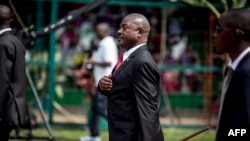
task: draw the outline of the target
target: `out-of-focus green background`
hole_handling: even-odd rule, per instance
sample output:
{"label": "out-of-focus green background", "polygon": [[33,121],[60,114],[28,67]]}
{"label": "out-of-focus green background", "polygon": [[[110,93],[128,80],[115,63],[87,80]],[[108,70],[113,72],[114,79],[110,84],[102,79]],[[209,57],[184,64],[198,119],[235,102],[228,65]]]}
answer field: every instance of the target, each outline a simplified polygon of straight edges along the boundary
{"label": "out-of-focus green background", "polygon": [[[184,137],[198,130],[208,126],[209,130],[192,139],[194,141],[207,141],[214,140],[220,99],[220,93],[222,78],[222,71],[227,60],[226,56],[217,54],[213,44],[213,34],[220,14],[231,8],[240,7],[249,7],[250,2],[246,0],[208,0],[108,0],[104,3],[80,15],[73,21],[32,40],[29,40],[31,35],[40,31],[45,31],[46,27],[52,23],[56,23],[74,11],[87,6],[95,0],[22,0],[21,2],[17,0],[1,0],[0,4],[6,4],[12,8],[14,16],[13,29],[24,44],[27,49],[26,55],[27,67],[32,82],[27,84],[27,99],[31,116],[34,115],[37,127],[33,129],[34,136],[48,136],[45,122],[41,116],[39,104],[40,102],[45,113],[46,120],[51,128],[54,137],[59,141],[71,141],[79,140],[80,137],[89,134],[87,127],[88,122],[88,118],[91,113],[89,109],[91,102],[88,98],[86,90],[88,86],[81,88],[77,85],[74,74],[76,69],[81,67],[83,60],[90,57],[89,51],[96,43],[96,37],[94,31],[94,26],[96,22],[106,21],[112,25],[112,36],[117,37],[116,32],[119,27],[119,22],[126,14],[134,12],[142,13],[148,18],[151,25],[151,31],[148,43],[149,49],[159,67],[162,76],[163,94],[162,98],[160,120],[164,131],[165,139],[171,141],[179,140]],[[102,117],[100,127],[102,129],[101,136],[104,141],[108,141],[107,122]],[[27,129],[20,129],[22,134],[26,134]],[[34,85],[35,93],[32,89],[31,85]],[[40,100],[35,99],[36,94]],[[11,133],[14,137],[15,132]]]}

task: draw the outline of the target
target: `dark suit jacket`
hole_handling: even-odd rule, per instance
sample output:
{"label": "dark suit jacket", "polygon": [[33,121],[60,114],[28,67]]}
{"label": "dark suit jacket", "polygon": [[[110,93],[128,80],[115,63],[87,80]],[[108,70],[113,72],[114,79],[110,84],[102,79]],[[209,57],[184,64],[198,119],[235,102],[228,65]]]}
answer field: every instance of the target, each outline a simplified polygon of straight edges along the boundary
{"label": "dark suit jacket", "polygon": [[[221,119],[218,126],[216,140],[217,141],[237,140],[242,141],[250,141],[250,108],[250,53],[248,53],[240,62],[234,72],[232,77],[228,88],[224,99],[223,108],[221,114]],[[242,128],[247,129],[247,133],[243,136],[241,137],[239,133],[237,137],[235,136],[228,136],[230,129],[234,129],[233,130],[235,134],[235,129],[244,129]]]}
{"label": "dark suit jacket", "polygon": [[19,125],[23,124],[26,112],[26,100],[25,96],[26,88],[25,61],[25,49],[19,39],[14,36],[9,32],[4,32],[0,37],[0,118],[2,123],[13,126]]}
{"label": "dark suit jacket", "polygon": [[109,136],[109,141],[163,141],[164,139],[162,131],[159,120],[159,115],[161,96],[161,86],[160,75],[157,66],[154,61],[151,55],[148,51],[146,45],[144,45],[131,54],[123,63],[120,67],[115,73],[113,72],[112,80],[113,84],[111,91],[102,91],[99,89],[101,93],[107,96],[108,100],[108,114]]}

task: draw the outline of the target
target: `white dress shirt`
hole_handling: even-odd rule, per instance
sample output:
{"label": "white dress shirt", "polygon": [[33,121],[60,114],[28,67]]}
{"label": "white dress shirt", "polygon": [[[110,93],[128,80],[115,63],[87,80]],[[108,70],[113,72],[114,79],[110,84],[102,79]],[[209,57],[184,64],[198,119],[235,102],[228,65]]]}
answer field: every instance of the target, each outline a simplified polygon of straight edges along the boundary
{"label": "white dress shirt", "polygon": [[11,28],[5,28],[1,30],[0,31],[0,35],[7,31],[11,31]]}
{"label": "white dress shirt", "polygon": [[138,45],[134,47],[133,47],[125,52],[124,51],[123,57],[123,61],[127,59],[135,50],[142,46],[146,44],[147,43],[143,43]]}
{"label": "white dress shirt", "polygon": [[231,61],[229,61],[228,66],[229,66],[234,70],[235,70],[240,62],[249,51],[250,53],[250,47],[246,48],[233,62]]}

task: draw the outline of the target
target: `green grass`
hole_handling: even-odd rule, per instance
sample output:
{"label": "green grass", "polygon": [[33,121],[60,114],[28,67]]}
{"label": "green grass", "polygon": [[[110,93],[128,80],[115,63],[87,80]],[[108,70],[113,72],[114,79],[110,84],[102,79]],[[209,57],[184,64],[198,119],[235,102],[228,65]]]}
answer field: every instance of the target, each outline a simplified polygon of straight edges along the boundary
{"label": "green grass", "polygon": [[[84,130],[84,128],[83,127],[75,126],[58,125],[56,126],[52,126],[52,131],[56,141],[79,141],[79,139],[81,136],[85,136],[89,134],[88,130]],[[172,128],[168,127],[170,128],[163,128],[164,136],[165,140],[168,141],[178,141],[198,130],[200,129],[195,128]],[[215,137],[215,130],[211,129],[208,129],[210,130],[204,132],[189,140],[190,141],[213,141]],[[45,127],[44,128],[40,127],[33,130],[34,137],[35,136],[44,137],[48,137],[48,133]],[[102,131],[101,134],[102,141],[108,141],[108,131],[104,130],[106,131]],[[28,132],[27,130],[23,130],[22,128],[21,133],[22,135]],[[37,141],[39,140],[35,140],[33,141]],[[14,134],[14,132],[11,133]]]}

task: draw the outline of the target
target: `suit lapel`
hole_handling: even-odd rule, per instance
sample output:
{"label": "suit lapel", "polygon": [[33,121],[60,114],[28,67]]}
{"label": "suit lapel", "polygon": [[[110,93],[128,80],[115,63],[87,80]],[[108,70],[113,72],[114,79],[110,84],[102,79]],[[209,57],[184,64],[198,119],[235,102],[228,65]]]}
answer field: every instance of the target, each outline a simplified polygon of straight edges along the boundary
{"label": "suit lapel", "polygon": [[239,63],[236,69],[236,71],[235,69],[230,79],[229,83],[226,88],[225,91],[226,93],[229,87],[230,83],[234,76],[233,74],[237,73],[238,70],[242,69],[242,67],[246,66],[243,64],[250,61],[250,52],[246,54]]}
{"label": "suit lapel", "polygon": [[221,96],[221,108],[219,110],[219,118],[218,122],[220,119],[221,114],[222,110],[221,112],[223,106],[224,106],[225,103],[224,103],[227,96],[228,90],[230,89],[230,85],[231,81],[233,83],[235,78],[239,75],[237,75],[238,73],[242,68],[243,67],[245,66],[245,63],[249,63],[250,61],[250,52],[246,54],[239,63],[236,69],[236,71],[235,69],[227,85],[224,86],[226,87],[222,89]]}
{"label": "suit lapel", "polygon": [[[240,70],[245,69],[243,67],[247,66],[249,64],[250,60],[250,52],[248,52],[242,59],[239,63],[235,70],[234,71],[230,79],[230,81],[225,90],[225,93],[227,93],[229,87],[230,89],[229,85],[230,87],[230,82],[235,78],[233,77],[237,77],[240,72],[241,74]],[[247,65],[244,63],[249,63]]]}
{"label": "suit lapel", "polygon": [[236,69],[236,71],[242,68],[243,66],[244,68],[244,63],[249,62],[250,60],[250,52],[248,52],[242,59],[239,63]]}
{"label": "suit lapel", "polygon": [[120,67],[115,73],[113,68],[113,71],[112,69],[113,78],[114,78],[127,66],[132,62],[134,57],[139,53],[147,49],[147,45],[144,45],[142,46],[137,49],[125,60],[124,61]]}
{"label": "suit lapel", "polygon": [[125,69],[125,65],[126,67],[130,60],[130,57],[129,57],[125,60],[124,61],[121,65],[119,69],[115,72],[113,72],[114,77],[115,76],[120,73],[120,72],[124,67]]}

